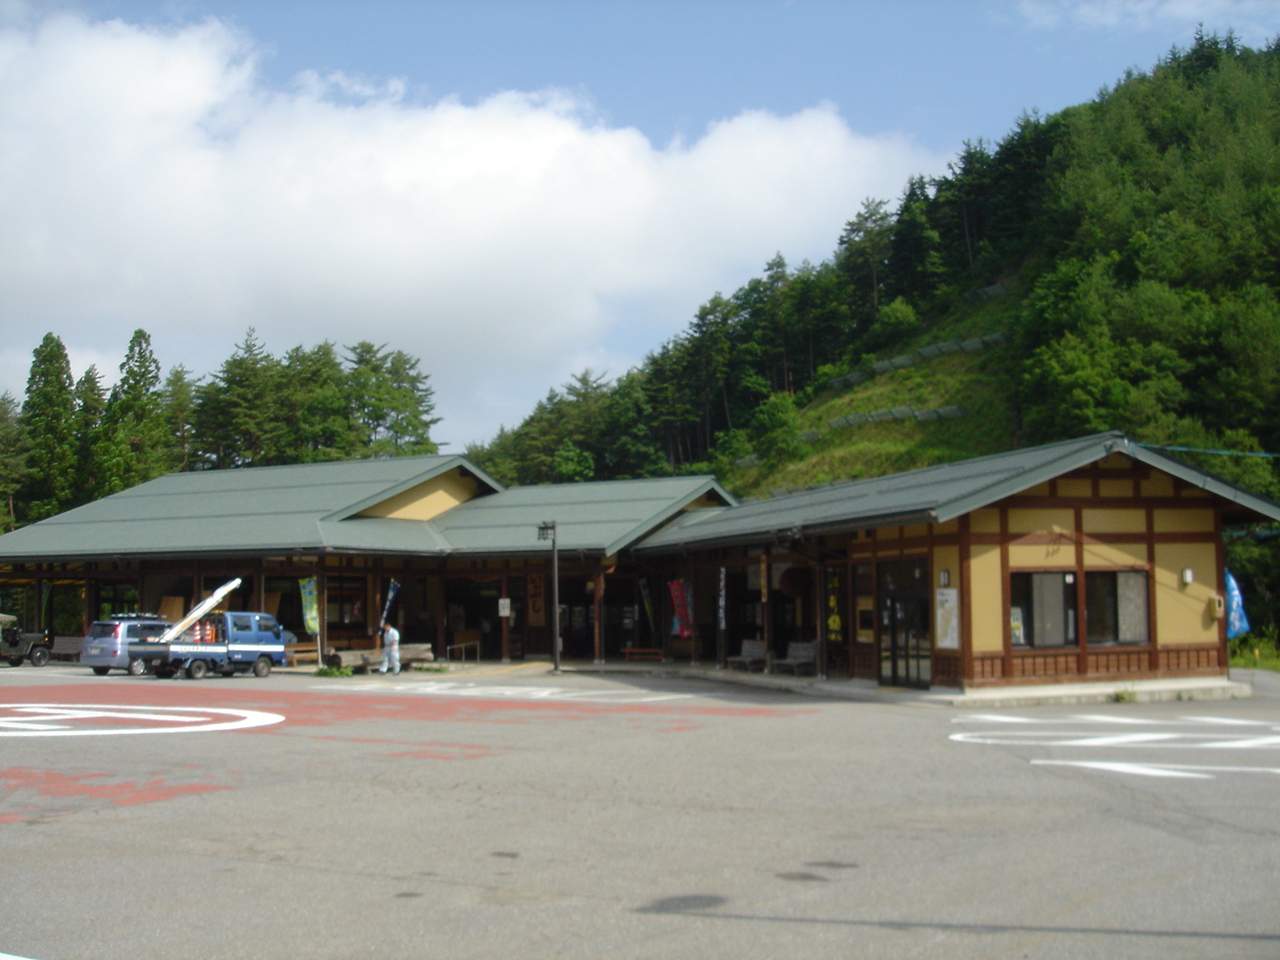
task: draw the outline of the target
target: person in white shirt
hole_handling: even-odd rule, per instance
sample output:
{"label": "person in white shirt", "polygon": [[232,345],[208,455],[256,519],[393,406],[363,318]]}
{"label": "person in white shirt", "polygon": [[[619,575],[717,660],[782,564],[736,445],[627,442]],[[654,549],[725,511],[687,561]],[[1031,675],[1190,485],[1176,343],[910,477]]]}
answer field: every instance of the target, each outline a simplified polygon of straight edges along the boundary
{"label": "person in white shirt", "polygon": [[394,674],[399,675],[401,668],[399,650],[400,635],[398,630],[388,623],[383,625],[382,630],[384,653],[379,673],[386,674],[390,665]]}

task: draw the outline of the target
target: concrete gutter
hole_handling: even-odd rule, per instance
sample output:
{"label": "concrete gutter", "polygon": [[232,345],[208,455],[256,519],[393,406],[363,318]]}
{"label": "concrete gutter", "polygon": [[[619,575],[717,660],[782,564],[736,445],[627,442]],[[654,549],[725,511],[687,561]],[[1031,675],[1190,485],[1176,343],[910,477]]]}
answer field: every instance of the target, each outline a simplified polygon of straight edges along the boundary
{"label": "concrete gutter", "polygon": [[1254,697],[1251,683],[1232,681],[1225,676],[1082,683],[1068,683],[976,688],[968,690],[939,686],[924,690],[881,686],[877,681],[866,679],[820,679],[813,677],[754,673],[713,667],[682,664],[606,664],[564,663],[562,672],[645,675],[690,678],[739,686],[867,702],[900,702],[979,709],[1054,704],[1091,704],[1111,702],[1138,702],[1246,699]]}
{"label": "concrete gutter", "polygon": [[[563,662],[561,672],[607,676],[646,676],[692,679],[733,686],[855,701],[927,705],[973,709],[989,709],[1058,704],[1094,704],[1112,702],[1143,702],[1248,699],[1254,696],[1253,685],[1224,676],[1081,683],[1067,683],[975,688],[968,690],[941,686],[923,690],[882,686],[871,679],[819,679],[815,677],[757,673],[684,663],[595,663],[583,661]],[[551,676],[550,661],[527,660],[506,664],[489,661],[450,664],[447,671],[418,672],[406,669],[401,678],[473,677],[544,671]],[[275,672],[312,675],[316,668],[309,666],[277,668]]]}

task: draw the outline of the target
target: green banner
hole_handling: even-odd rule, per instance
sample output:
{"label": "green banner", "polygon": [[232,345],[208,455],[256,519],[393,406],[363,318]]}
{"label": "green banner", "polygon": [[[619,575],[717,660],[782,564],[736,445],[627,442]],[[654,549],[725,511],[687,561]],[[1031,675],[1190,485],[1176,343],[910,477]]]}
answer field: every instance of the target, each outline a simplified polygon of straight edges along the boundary
{"label": "green banner", "polygon": [[313,636],[318,636],[320,631],[320,622],[318,596],[318,585],[317,578],[313,577],[300,580],[300,589],[302,602],[304,626],[307,632]]}

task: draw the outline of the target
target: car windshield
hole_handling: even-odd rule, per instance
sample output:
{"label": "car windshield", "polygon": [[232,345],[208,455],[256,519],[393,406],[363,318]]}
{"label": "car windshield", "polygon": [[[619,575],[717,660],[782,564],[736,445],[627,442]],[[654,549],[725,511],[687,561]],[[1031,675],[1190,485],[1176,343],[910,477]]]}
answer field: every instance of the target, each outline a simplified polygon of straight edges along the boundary
{"label": "car windshield", "polygon": [[91,625],[88,635],[89,638],[96,638],[115,637],[119,625],[111,622],[96,622]]}

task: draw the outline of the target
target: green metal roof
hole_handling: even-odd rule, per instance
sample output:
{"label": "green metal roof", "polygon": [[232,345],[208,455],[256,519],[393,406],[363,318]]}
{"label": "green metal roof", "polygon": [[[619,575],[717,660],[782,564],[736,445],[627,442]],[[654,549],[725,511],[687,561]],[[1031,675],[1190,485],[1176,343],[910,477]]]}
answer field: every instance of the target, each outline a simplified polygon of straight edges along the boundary
{"label": "green metal roof", "polygon": [[[493,491],[503,488],[460,456],[424,456],[170,474],[0,537],[0,562],[42,559],[71,559],[118,556],[158,556],[361,549],[370,545],[373,526],[345,533],[344,525],[326,518],[344,516],[460,467]],[[439,548],[432,531],[419,530],[414,538],[405,537],[406,529],[390,539],[398,545],[412,539],[415,546]]]}
{"label": "green metal roof", "polygon": [[490,554],[548,551],[551,544],[537,540],[537,526],[546,521],[556,520],[558,548],[566,550],[583,550],[612,556],[664,524],[709,492],[722,504],[735,502],[713,477],[699,476],[622,481],[595,482],[510,488],[498,494],[469,501],[433,521],[453,553]]}
{"label": "green metal roof", "polygon": [[[709,492],[718,503],[734,502],[712,477],[694,477],[523,487],[506,490],[461,456],[399,458],[172,474],[0,537],[0,562],[102,558],[330,552],[435,555],[497,555],[549,551],[549,544],[537,540],[538,524],[556,519],[562,549],[597,552],[608,557],[622,550]],[[362,510],[459,467],[476,478],[488,491],[428,521],[357,516]]]}
{"label": "green metal roof", "polygon": [[1113,432],[861,481],[840,484],[720,510],[699,511],[686,515],[637,546],[640,551],[671,551],[685,548],[749,543],[902,524],[944,522],[990,504],[1118,452],[1206,490],[1231,502],[1226,518],[1241,521],[1260,518],[1280,521],[1280,505],[1135,443],[1122,434]]}
{"label": "green metal roof", "polygon": [[[1226,502],[1224,517],[1230,522],[1264,519],[1280,521],[1280,506],[1113,432],[740,505],[710,476],[503,488],[462,457],[421,457],[173,474],[0,537],[0,562],[322,552],[492,556],[545,552],[551,545],[536,538],[540,523],[556,520],[560,549],[612,556],[625,549],[659,552],[694,547],[752,543],[900,524],[948,521],[1118,452],[1201,488]],[[454,469],[465,470],[489,491],[426,521],[358,516],[359,511]],[[688,509],[704,497],[727,506]]]}

